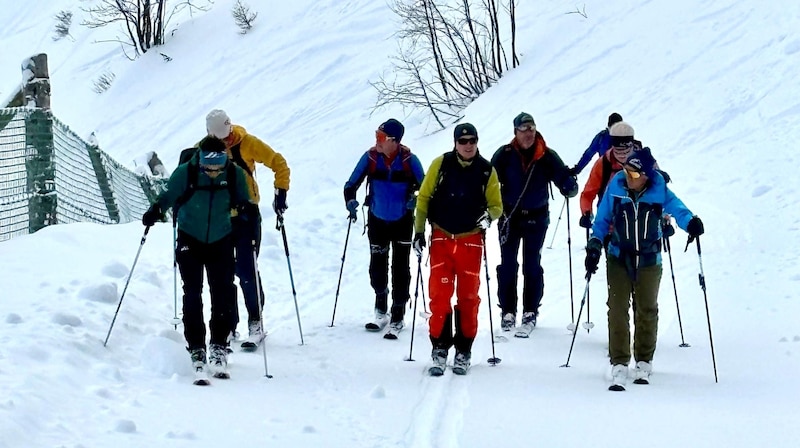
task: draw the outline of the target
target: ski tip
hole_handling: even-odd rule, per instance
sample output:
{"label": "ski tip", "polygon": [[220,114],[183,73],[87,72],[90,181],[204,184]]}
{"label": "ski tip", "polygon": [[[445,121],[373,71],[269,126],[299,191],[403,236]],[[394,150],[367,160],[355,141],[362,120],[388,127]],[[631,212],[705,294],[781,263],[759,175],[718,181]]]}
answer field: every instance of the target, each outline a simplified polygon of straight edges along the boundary
{"label": "ski tip", "polygon": [[610,391],[620,392],[626,390],[624,386],[616,384],[614,384],[608,387],[609,392]]}
{"label": "ski tip", "polygon": [[208,386],[212,383],[209,382],[211,381],[207,379],[197,379],[192,382],[193,385],[202,386]]}
{"label": "ski tip", "polygon": [[640,378],[639,379],[635,379],[633,382],[634,384],[643,385],[648,385],[650,384],[648,379]]}
{"label": "ski tip", "polygon": [[394,333],[389,332],[384,335],[383,338],[389,340],[397,340],[398,338],[398,336]]}

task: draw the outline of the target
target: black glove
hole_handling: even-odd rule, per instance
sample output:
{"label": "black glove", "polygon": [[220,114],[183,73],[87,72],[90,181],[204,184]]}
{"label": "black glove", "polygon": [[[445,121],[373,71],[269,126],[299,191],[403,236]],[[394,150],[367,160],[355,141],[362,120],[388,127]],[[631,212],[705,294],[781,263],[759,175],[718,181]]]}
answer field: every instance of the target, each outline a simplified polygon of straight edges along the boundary
{"label": "black glove", "polygon": [[671,176],[666,172],[662,170],[658,169],[656,171],[661,174],[666,183],[669,183],[671,180]]}
{"label": "black glove", "polygon": [[698,216],[694,216],[689,222],[687,226],[687,232],[691,237],[696,238],[704,233],[704,227],[702,222]]}
{"label": "black glove", "polygon": [[584,228],[589,229],[591,228],[593,223],[592,220],[591,212],[586,212],[586,213],[582,215],[579,222],[579,226]]}
{"label": "black glove", "polygon": [[348,218],[354,223],[357,219],[357,209],[359,205],[358,201],[354,199],[350,200],[346,202],[346,207],[349,212],[349,214]]}
{"label": "black glove", "polygon": [[273,203],[273,209],[277,216],[282,216],[288,207],[286,203],[286,199],[287,191],[281,188],[275,188],[275,195]]}
{"label": "black glove", "polygon": [[147,227],[153,226],[157,222],[163,220],[163,215],[158,204],[152,204],[150,208],[143,214],[142,221],[143,225]]}
{"label": "black glove", "polygon": [[238,217],[244,221],[256,220],[260,213],[260,211],[257,204],[249,202],[242,204],[237,207],[238,211]]}
{"label": "black glove", "polygon": [[577,165],[567,169],[570,176],[576,177],[580,172],[580,170],[578,170]]}
{"label": "black glove", "polygon": [[598,238],[593,237],[587,242],[586,252],[585,267],[588,274],[593,274],[597,271],[600,258],[601,257],[602,243]]}
{"label": "black glove", "polygon": [[675,234],[675,230],[673,226],[670,221],[671,220],[666,219],[662,221],[662,234],[664,238],[668,238],[674,235]]}
{"label": "black glove", "polygon": [[417,256],[421,257],[423,250],[426,246],[425,236],[424,233],[415,233],[413,241],[413,247]]}

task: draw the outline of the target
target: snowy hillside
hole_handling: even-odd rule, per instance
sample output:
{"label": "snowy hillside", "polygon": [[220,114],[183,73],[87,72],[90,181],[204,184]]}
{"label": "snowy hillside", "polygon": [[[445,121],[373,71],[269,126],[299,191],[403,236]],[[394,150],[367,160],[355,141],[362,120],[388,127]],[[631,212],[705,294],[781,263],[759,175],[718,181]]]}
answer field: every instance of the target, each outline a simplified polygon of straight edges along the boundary
{"label": "snowy hillside", "polygon": [[[79,27],[81,1],[7,1],[0,9],[0,99],[19,83],[19,62],[37,52],[48,52],[55,115],[82,136],[96,131],[101,147],[126,164],[154,149],[172,170],[180,150],[205,135],[205,113],[217,107],[284,155],[292,171],[286,227],[305,344],[301,345],[284,247],[266,194],[260,263],[266,294],[268,380],[261,352],[233,354],[230,381],[194,388],[181,328],[173,330],[172,228],[160,223],[148,235],[106,349],[103,343],[142,236],[142,225],[101,226],[86,224],[57,226],[0,244],[0,447],[164,447],[267,446],[350,447],[621,446],[794,447],[800,437],[797,378],[800,365],[799,285],[800,184],[793,172],[800,162],[795,146],[800,136],[800,103],[795,80],[800,68],[800,2],[594,0],[585,2],[587,18],[572,13],[576,4],[561,1],[519,2],[518,47],[523,64],[466,109],[464,120],[476,124],[485,157],[512,138],[512,118],[522,110],[532,114],[549,145],[571,166],[612,111],[620,112],[673,178],[672,188],[705,223],[703,258],[719,379],[715,384],[696,246],[684,253],[685,232],[673,239],[673,260],[686,348],[678,348],[681,340],[669,266],[666,262],[660,295],[659,341],[651,385],[615,395],[607,391],[605,275],[591,281],[591,332],[579,331],[568,369],[562,367],[570,347],[570,295],[566,223],[563,218],[551,249],[544,249],[545,293],[539,325],[530,339],[495,343],[500,366],[485,363],[492,351],[485,283],[472,369],[467,377],[426,377],[430,348],[425,321],[417,316],[412,361],[407,362],[411,330],[393,342],[362,330],[374,304],[367,271],[369,254],[361,217],[351,232],[334,327],[329,328],[347,225],[341,189],[361,153],[373,143],[375,127],[391,116],[406,123],[405,142],[427,166],[434,157],[452,148],[452,127],[437,133],[418,116],[406,117],[400,108],[371,112],[376,96],[369,83],[388,67],[395,50],[394,18],[385,2],[370,0],[310,0],[250,5],[260,13],[252,32],[240,36],[230,16],[231,0],[217,0],[208,12],[175,17],[167,44],[131,63],[114,43],[93,43],[113,37],[113,30]],[[574,205],[571,225],[576,313],[582,290],[583,238]],[[52,42],[53,15],[66,8],[76,13],[71,38]],[[492,304],[496,304],[497,235],[493,228],[487,239]],[[92,81],[109,69],[117,76],[110,89],[99,96],[92,91]],[[272,172],[261,166],[257,174],[262,191],[271,191]],[[562,202],[552,201],[549,246]]]}

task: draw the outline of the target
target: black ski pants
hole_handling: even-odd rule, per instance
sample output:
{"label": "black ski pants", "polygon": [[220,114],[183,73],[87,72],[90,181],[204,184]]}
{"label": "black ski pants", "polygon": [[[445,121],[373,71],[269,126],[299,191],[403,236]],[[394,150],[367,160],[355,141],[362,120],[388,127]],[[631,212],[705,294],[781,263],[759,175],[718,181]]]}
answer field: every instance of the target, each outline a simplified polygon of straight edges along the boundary
{"label": "black ski pants", "polygon": [[205,347],[206,333],[202,297],[204,268],[208,280],[211,300],[210,343],[225,345],[232,328],[232,314],[235,308],[234,263],[234,248],[231,234],[211,244],[203,243],[183,232],[178,231],[176,258],[183,283],[183,312],[184,334],[189,350]]}
{"label": "black ski pants", "polygon": [[[233,235],[235,248],[235,273],[242,291],[249,322],[260,320],[260,305],[263,309],[265,298],[261,278],[255,260],[260,252],[262,219],[257,207],[253,207],[251,211],[243,211],[236,217],[232,218]],[[233,310],[234,328],[239,324],[238,303]]]}
{"label": "black ski pants", "polygon": [[541,253],[549,223],[549,212],[547,207],[533,210],[517,210],[511,218],[501,217],[498,224],[501,253],[501,264],[497,266],[498,282],[498,299],[503,313],[517,314],[517,294],[518,256],[520,245],[522,245],[523,275],[524,279],[523,294],[523,312],[533,312],[537,314],[542,300],[544,288],[544,271],[541,265]]}
{"label": "black ski pants", "polygon": [[392,256],[391,266],[392,270],[392,321],[402,320],[404,313],[404,307],[409,297],[410,277],[409,257],[410,253],[413,228],[413,215],[410,211],[397,221],[385,221],[376,217],[371,212],[368,216],[368,236],[371,254],[369,270],[371,284],[376,294],[375,308],[383,312],[387,312],[389,251],[391,246]]}

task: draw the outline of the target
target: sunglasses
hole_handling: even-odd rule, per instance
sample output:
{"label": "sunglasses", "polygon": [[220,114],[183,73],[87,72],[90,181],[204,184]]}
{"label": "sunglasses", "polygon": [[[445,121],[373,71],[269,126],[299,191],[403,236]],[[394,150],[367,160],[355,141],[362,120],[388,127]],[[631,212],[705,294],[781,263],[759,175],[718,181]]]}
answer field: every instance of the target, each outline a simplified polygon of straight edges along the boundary
{"label": "sunglasses", "polygon": [[530,131],[533,132],[536,130],[536,126],[533,124],[523,124],[517,127],[516,126],[516,130],[520,132],[526,132]]}
{"label": "sunglasses", "polygon": [[623,166],[623,167],[626,174],[627,175],[633,179],[639,179],[642,175],[642,173],[634,168],[627,165]]}
{"label": "sunglasses", "polygon": [[475,136],[470,138],[461,138],[457,139],[457,143],[461,145],[473,144],[477,144],[478,140]]}
{"label": "sunglasses", "polygon": [[384,131],[380,130],[376,130],[375,134],[377,143],[383,143],[387,141],[395,141],[395,138],[391,137],[388,136]]}

